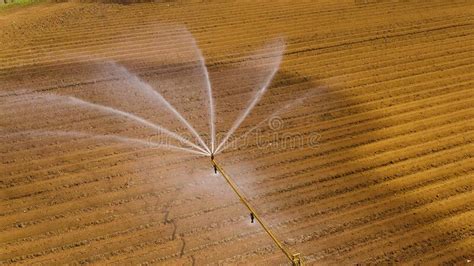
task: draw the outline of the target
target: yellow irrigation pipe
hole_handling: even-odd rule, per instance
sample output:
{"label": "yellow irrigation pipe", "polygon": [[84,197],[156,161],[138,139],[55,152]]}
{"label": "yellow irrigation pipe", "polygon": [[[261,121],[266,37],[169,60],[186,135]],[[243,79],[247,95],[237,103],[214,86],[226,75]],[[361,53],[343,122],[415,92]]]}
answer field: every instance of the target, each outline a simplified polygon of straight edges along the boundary
{"label": "yellow irrigation pipe", "polygon": [[267,233],[272,239],[275,243],[283,252],[287,257],[293,265],[304,265],[304,264],[300,257],[300,253],[296,253],[292,254],[288,249],[284,247],[267,225],[265,224],[261,218],[250,204],[245,197],[239,190],[237,186],[230,177],[223,169],[214,159],[213,154],[211,157],[211,161],[215,171],[217,174],[217,171],[220,172],[227,182],[243,203],[253,215]]}

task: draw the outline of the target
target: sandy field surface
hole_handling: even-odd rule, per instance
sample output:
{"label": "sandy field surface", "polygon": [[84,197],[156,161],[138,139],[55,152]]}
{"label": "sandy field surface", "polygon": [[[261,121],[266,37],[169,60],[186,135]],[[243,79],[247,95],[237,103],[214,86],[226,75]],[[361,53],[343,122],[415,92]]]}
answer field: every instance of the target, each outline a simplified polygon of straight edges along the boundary
{"label": "sandy field surface", "polygon": [[147,84],[158,91],[209,141],[208,111],[203,96],[203,69],[196,60],[195,46],[200,48],[206,61],[215,99],[217,136],[222,138],[275,66],[278,48],[284,46],[282,61],[265,95],[233,135],[237,138],[256,126],[260,126],[215,157],[223,166],[285,246],[293,252],[300,252],[306,264],[402,263],[415,264],[469,264],[474,258],[473,132],[474,102],[474,12],[473,1],[232,1],[195,1],[185,4],[172,2],[131,4],[66,3],[37,5],[0,11],[0,264],[67,264],[86,263],[195,265],[210,264],[247,264],[270,265],[290,263],[257,223],[250,223],[249,213],[220,175],[215,175],[208,157],[157,148],[148,143],[164,140],[156,129],[128,117],[73,100],[78,99],[119,109],[166,127],[195,141],[184,126],[144,91]]}

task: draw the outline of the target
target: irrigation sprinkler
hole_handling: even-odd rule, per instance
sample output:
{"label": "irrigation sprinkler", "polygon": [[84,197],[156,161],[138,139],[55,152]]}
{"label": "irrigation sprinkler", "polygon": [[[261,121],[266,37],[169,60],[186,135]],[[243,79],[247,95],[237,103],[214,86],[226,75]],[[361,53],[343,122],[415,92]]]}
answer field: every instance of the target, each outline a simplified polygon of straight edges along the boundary
{"label": "irrigation sprinkler", "polygon": [[304,265],[299,253],[292,253],[286,248],[283,245],[277,238],[273,232],[270,229],[264,222],[260,216],[250,204],[243,194],[240,192],[237,186],[228,174],[223,170],[222,166],[215,161],[214,154],[211,155],[211,160],[215,173],[219,172],[225,179],[230,186],[250,212],[259,223],[265,231],[272,239],[274,242],[282,251],[294,266]]}

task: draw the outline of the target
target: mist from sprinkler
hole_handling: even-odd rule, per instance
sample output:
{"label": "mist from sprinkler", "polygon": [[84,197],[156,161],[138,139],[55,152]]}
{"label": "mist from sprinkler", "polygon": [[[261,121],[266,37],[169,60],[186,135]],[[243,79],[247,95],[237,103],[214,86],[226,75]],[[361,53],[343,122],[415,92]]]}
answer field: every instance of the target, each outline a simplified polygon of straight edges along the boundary
{"label": "mist from sprinkler", "polygon": [[[149,140],[141,139],[149,142],[151,146],[158,144],[162,147],[167,147],[173,149],[180,147],[180,151],[202,156],[213,157],[224,151],[229,140],[258,103],[267,90],[280,65],[285,47],[284,41],[280,38],[266,45],[261,53],[249,58],[250,62],[263,58],[267,60],[265,66],[264,80],[255,90],[245,109],[243,109],[221,141],[217,144],[216,135],[216,125],[215,100],[208,70],[202,53],[191,34],[185,28],[180,28],[179,34],[185,36],[179,38],[190,42],[193,54],[203,78],[203,85],[206,92],[205,104],[208,110],[208,123],[210,134],[210,138],[207,143],[189,121],[159,92],[148,83],[132,73],[125,67],[111,60],[104,61],[100,67],[106,73],[112,73],[117,79],[125,81],[138,92],[150,99],[154,100],[172,114],[172,116],[192,134],[194,141],[158,123],[149,120],[131,111],[127,111],[121,107],[98,103],[72,96],[46,93],[34,93],[33,95],[39,100],[52,101],[71,106],[79,106],[100,113],[104,113],[136,122],[148,128],[163,134],[177,141],[178,145],[160,143]],[[85,134],[91,137],[107,137],[126,142],[123,136],[111,134],[93,134],[84,132],[70,131],[79,134]],[[43,135],[37,130],[30,130],[29,133]],[[48,130],[48,135],[53,134],[54,130]],[[64,131],[58,131],[58,135],[64,135]]]}
{"label": "mist from sprinkler", "polygon": [[[246,108],[242,110],[240,114],[220,142],[216,144],[216,134],[215,103],[209,73],[204,58],[193,36],[185,29],[182,33],[186,34],[191,42],[203,77],[207,96],[206,104],[208,108],[208,121],[210,133],[210,139],[208,144],[184,116],[161,94],[149,84],[130,72],[123,66],[111,61],[106,61],[106,66],[132,85],[141,92],[156,100],[166,108],[196,139],[197,143],[190,140],[162,125],[152,122],[136,114],[110,106],[91,102],[75,97],[50,94],[38,94],[37,97],[50,101],[59,101],[64,104],[79,106],[102,113],[106,113],[117,117],[129,119],[178,141],[180,145],[165,144],[152,141],[115,135],[102,135],[73,131],[41,131],[33,130],[23,132],[26,134],[41,135],[76,136],[106,139],[137,145],[144,145],[189,153],[199,156],[205,156],[210,157],[214,172],[222,175],[249,210],[251,214],[262,226],[293,264],[300,265],[301,261],[298,254],[291,254],[278,240],[262,220],[242,194],[230,177],[216,161],[215,156],[225,150],[227,142],[247,117],[266,92],[279,68],[285,47],[284,41],[280,38],[265,48],[265,54],[259,56],[271,59],[263,82],[256,89]],[[282,112],[290,107],[289,105],[276,112]],[[297,99],[293,104],[299,104],[301,99]],[[261,125],[263,121],[254,127],[250,131]],[[244,136],[248,135],[247,131]]]}

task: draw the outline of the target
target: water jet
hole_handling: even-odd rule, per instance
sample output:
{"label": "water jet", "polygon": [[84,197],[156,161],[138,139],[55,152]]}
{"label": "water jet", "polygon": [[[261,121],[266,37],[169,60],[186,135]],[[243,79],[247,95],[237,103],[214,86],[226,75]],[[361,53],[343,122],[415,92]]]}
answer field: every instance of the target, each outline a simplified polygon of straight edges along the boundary
{"label": "water jet", "polygon": [[[167,91],[160,91],[123,66],[113,61],[105,61],[100,65],[110,76],[127,83],[134,91],[126,87],[118,86],[111,90],[93,90],[92,99],[75,95],[40,93],[34,95],[37,99],[46,101],[50,104],[61,104],[67,107],[80,108],[132,121],[166,136],[166,142],[155,141],[150,137],[146,139],[133,136],[125,136],[92,132],[47,130],[29,130],[22,133],[37,136],[54,136],[87,137],[121,142],[130,144],[183,152],[199,156],[210,157],[214,173],[222,175],[234,192],[249,211],[252,221],[256,220],[276,245],[285,255],[293,265],[304,265],[299,253],[293,253],[282,243],[249,202],[233,180],[216,160],[215,156],[225,150],[233,135],[256,106],[269,88],[273,79],[278,71],[282,61],[285,44],[281,38],[265,47],[262,53],[246,58],[249,63],[259,67],[258,75],[254,77],[257,83],[246,106],[238,112],[234,121],[221,140],[217,141],[216,134],[216,109],[212,86],[205,60],[192,35],[186,30],[182,28],[181,32],[191,43],[198,69],[203,75],[199,75],[206,95],[202,98],[208,109],[209,138],[207,139],[200,134],[203,127],[194,127],[186,114],[179,111],[171,101],[173,97],[165,97]],[[140,104],[139,97],[146,102],[151,101],[173,116],[176,121],[192,135],[187,137],[172,128],[173,124],[163,124],[167,121],[154,121],[155,116],[144,114],[134,107]],[[304,97],[286,105],[270,115],[275,116],[304,100]],[[231,143],[245,137],[251,132],[262,125],[265,119]],[[117,104],[108,97],[119,97],[114,100],[137,101],[130,104]],[[168,144],[168,139],[174,142]]]}

